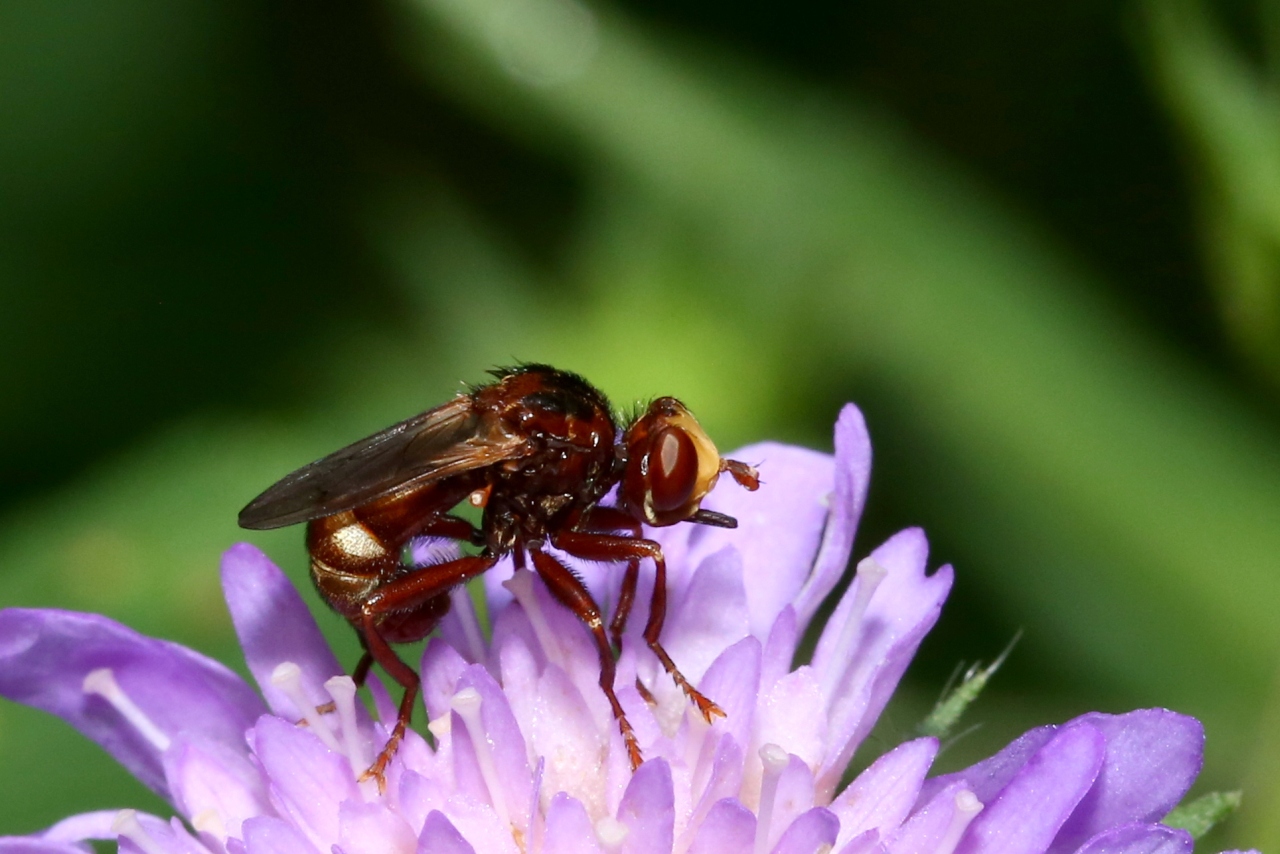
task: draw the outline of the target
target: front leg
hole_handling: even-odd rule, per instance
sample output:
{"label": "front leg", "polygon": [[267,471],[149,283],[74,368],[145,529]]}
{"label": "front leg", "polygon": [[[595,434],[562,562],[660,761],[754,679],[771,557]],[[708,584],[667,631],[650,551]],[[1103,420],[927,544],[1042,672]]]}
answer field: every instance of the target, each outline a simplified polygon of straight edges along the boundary
{"label": "front leg", "polygon": [[681,673],[659,641],[666,614],[666,569],[664,556],[658,543],[647,539],[577,531],[562,531],[552,538],[553,545],[569,554],[586,560],[601,561],[638,561],[646,558],[654,560],[655,576],[648,620],[644,632],[644,638],[665,669],[691,700],[708,723],[726,714],[714,702],[699,692]]}
{"label": "front leg", "polygon": [[577,577],[557,559],[535,547],[530,547],[530,555],[535,569],[554,597],[573,612],[590,630],[597,646],[600,671],[599,684],[609,703],[622,734],[633,772],[642,763],[642,755],[632,728],[614,690],[616,665],[604,628],[603,620],[598,606],[587,589]]}

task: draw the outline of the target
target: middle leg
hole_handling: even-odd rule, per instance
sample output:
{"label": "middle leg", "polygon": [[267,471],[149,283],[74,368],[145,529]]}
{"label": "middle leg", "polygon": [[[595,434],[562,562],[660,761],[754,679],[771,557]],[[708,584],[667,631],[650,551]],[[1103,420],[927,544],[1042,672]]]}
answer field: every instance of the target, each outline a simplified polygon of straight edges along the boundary
{"label": "middle leg", "polygon": [[655,566],[654,588],[651,596],[649,617],[644,632],[646,642],[675,682],[695,705],[708,723],[726,714],[719,706],[696,689],[683,675],[661,644],[660,637],[666,614],[666,569],[664,556],[658,543],[647,539],[573,531],[562,531],[552,540],[555,546],[571,555],[588,560],[603,561],[638,561],[644,558],[653,559]]}

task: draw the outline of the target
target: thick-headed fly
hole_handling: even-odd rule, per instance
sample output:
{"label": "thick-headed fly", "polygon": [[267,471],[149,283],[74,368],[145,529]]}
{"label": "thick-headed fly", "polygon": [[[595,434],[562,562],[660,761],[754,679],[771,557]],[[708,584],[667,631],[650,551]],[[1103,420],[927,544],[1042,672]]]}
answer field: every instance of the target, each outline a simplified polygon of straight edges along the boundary
{"label": "thick-headed fly", "polygon": [[[640,560],[654,561],[655,581],[644,640],[707,721],[725,713],[687,681],[659,642],[666,611],[665,561],[659,544],[642,536],[642,525],[665,526],[684,521],[733,528],[735,519],[699,507],[724,471],[749,491],[758,488],[757,472],[750,465],[723,458],[685,405],[670,396],[657,399],[629,425],[618,423],[605,396],[581,377],[543,365],[531,364],[492,372],[497,380],[348,446],[285,477],[240,511],[240,526],[263,530],[305,522],[313,583],[326,602],[354,626],[365,652],[352,677],[361,684],[375,661],[405,690],[392,736],[366,775],[380,781],[408,726],[420,678],[388,645],[426,638],[450,608],[449,591],[493,567],[502,556],[511,554],[517,567],[531,566],[558,601],[574,612],[593,635],[599,653],[601,687],[619,725],[633,770],[641,761],[641,751],[614,690],[615,662],[601,610],[574,572],[545,550],[546,544],[584,560],[625,563],[621,592],[608,632],[619,646],[636,590]],[[420,568],[401,562],[406,543],[420,535],[451,538],[480,547],[479,553]],[[466,500],[484,509],[479,529],[450,511]],[[599,503],[616,486],[614,506]]]}

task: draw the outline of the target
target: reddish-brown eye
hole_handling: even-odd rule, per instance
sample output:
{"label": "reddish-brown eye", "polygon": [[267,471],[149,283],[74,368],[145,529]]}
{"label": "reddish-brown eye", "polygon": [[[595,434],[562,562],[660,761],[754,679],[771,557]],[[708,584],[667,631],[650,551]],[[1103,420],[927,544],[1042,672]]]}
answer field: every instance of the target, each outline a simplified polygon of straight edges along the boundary
{"label": "reddish-brown eye", "polygon": [[697,448],[685,431],[678,428],[667,428],[655,436],[649,456],[648,475],[647,481],[653,509],[661,514],[682,508],[689,502],[695,487],[698,473],[698,459]]}

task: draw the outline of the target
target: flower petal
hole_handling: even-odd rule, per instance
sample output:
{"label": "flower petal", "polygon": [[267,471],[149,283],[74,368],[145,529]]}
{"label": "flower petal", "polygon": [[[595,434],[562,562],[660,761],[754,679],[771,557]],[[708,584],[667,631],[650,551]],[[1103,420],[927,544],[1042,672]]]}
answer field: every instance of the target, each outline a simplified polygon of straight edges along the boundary
{"label": "flower petal", "polygon": [[58,822],[38,835],[41,839],[59,842],[77,842],[87,840],[114,840],[117,834],[111,829],[120,810],[100,810],[71,816]]}
{"label": "flower petal", "polygon": [[1098,713],[1085,715],[1075,721],[1089,724],[1102,733],[1106,741],[1106,759],[1092,789],[1076,809],[1049,850],[1050,854],[1066,854],[1104,830],[1131,822],[1152,823],[1162,818],[1181,801],[1202,768],[1204,729],[1195,719],[1163,709],[1147,709],[1116,716]]}
{"label": "flower petal", "polygon": [[[502,689],[481,665],[469,665],[459,680],[459,691],[473,689],[480,697],[479,715],[486,744],[474,744],[468,727],[458,711],[453,712],[451,731],[454,754],[454,773],[458,789],[477,802],[488,802],[497,810],[500,817],[507,817],[516,827],[527,828],[529,819],[528,813],[533,783],[525,741]],[[492,763],[493,784],[497,791],[491,791],[483,763]],[[482,750],[489,758],[481,756]]]}
{"label": "flower petal", "polygon": [[354,777],[346,758],[327,749],[315,734],[277,717],[264,715],[250,734],[254,750],[270,782],[270,797],[278,812],[289,819],[319,850],[326,851],[340,837],[340,805],[347,800],[361,800]]}
{"label": "flower petal", "polygon": [[830,808],[840,821],[840,832],[837,848],[870,829],[879,829],[884,836],[895,830],[910,813],[916,802],[925,776],[939,749],[937,739],[923,738],[902,744],[880,757],[864,771],[831,803]]}
{"label": "flower petal", "polygon": [[1097,835],[1077,850],[1077,854],[1191,854],[1194,847],[1193,839],[1187,831],[1158,824],[1146,824],[1137,823],[1113,828]]}
{"label": "flower petal", "polygon": [[1065,727],[1024,765],[1013,779],[975,819],[956,849],[956,854],[1039,854],[1046,850],[1063,824],[1094,782],[1102,765],[1106,746],[1105,738],[1097,729],[1085,723]]}
{"label": "flower petal", "polygon": [[0,837],[0,854],[92,854],[91,848],[73,843],[48,841],[35,837],[11,837]]}
{"label": "flower petal", "polygon": [[854,404],[846,404],[838,415],[834,433],[834,489],[820,547],[810,575],[794,601],[799,624],[806,627],[825,598],[839,581],[849,563],[854,538],[865,503],[870,475],[872,452],[865,421],[859,409]]}
{"label": "flower petal", "polygon": [[699,682],[700,690],[715,701],[725,713],[725,717],[717,720],[713,726],[715,732],[731,735],[737,744],[748,744],[754,723],[754,714],[758,699],[761,657],[761,644],[756,638],[749,636],[724,649]]}
{"label": "flower petal", "polygon": [[261,550],[248,543],[239,543],[223,554],[221,570],[224,595],[248,666],[272,712],[291,720],[300,720],[304,714],[271,680],[275,667],[284,662],[292,662],[300,667],[303,690],[318,706],[332,699],[322,685],[326,680],[344,672],[323,637],[310,612],[290,580]]}
{"label": "flower petal", "polygon": [[829,798],[858,746],[875,723],[922,640],[935,623],[951,587],[953,574],[949,566],[940,567],[933,575],[926,575],[928,544],[922,531],[913,528],[899,532],[874,551],[869,558],[887,572],[872,593],[860,618],[856,614],[859,595],[865,596],[863,572],[851,585],[821,635],[812,664],[827,697],[829,725],[826,753],[818,775],[818,790]]}
{"label": "flower petal", "polygon": [[801,815],[793,821],[772,850],[772,854],[811,854],[834,845],[839,829],[839,821],[831,811],[821,807],[814,807]]}
{"label": "flower petal", "polygon": [[418,848],[414,833],[402,817],[391,811],[386,804],[376,801],[365,803],[347,801],[341,804],[339,811],[341,848],[344,854],[413,854]]}
{"label": "flower petal", "polygon": [[[464,838],[443,813],[439,811],[433,811],[428,814],[416,847],[417,854],[476,854],[475,850]],[[348,849],[344,849],[345,854],[355,854]]]}
{"label": "flower petal", "polygon": [[660,640],[686,678],[693,684],[698,684],[713,661],[727,648],[748,635],[747,591],[744,585],[743,558],[735,548],[727,548],[711,555],[701,562],[691,579],[681,599],[668,615]]}
{"label": "flower petal", "polygon": [[703,508],[733,516],[739,522],[736,530],[694,525],[680,525],[648,532],[662,544],[669,563],[673,590],[683,590],[682,568],[695,568],[708,556],[730,545],[737,549],[743,558],[751,633],[763,641],[780,610],[795,599],[807,581],[826,526],[835,487],[834,459],[828,454],[776,443],[762,443],[733,451],[731,457],[760,465],[761,487],[755,492],[748,492],[724,477],[702,503]]}
{"label": "flower petal", "polygon": [[714,803],[699,827],[687,854],[750,854],[754,849],[754,840],[756,829],[756,815],[734,798],[725,798]]}
{"label": "flower petal", "polygon": [[242,838],[242,823],[252,817],[271,813],[270,803],[259,769],[242,753],[222,744],[208,741],[195,742],[183,739],[164,755],[166,773],[176,806],[184,815],[189,816],[196,830],[210,833],[222,843],[229,837]]}
{"label": "flower petal", "polygon": [[592,823],[583,803],[562,792],[554,796],[547,811],[543,841],[542,854],[604,854],[597,841]]}
{"label": "flower petal", "polygon": [[961,782],[983,804],[991,802],[998,794],[1016,775],[1031,757],[1054,737],[1062,727],[1056,726],[1044,726],[1029,731],[1008,745],[997,754],[964,770],[926,780],[922,787],[918,802],[922,804],[933,799],[938,792]]}
{"label": "flower petal", "polygon": [[[242,747],[244,732],[265,709],[255,693],[236,675],[221,664],[178,645],[148,638],[101,616],[50,610],[7,609],[0,611],[0,696],[58,715],[100,745],[146,785],[167,798],[168,794],[160,756],[168,741],[185,732],[196,738]],[[85,693],[85,676],[101,669],[109,669],[120,689],[160,734],[149,737],[102,697]]]}
{"label": "flower petal", "polygon": [[673,847],[675,814],[673,780],[670,767],[665,759],[657,758],[643,763],[635,773],[623,796],[616,818],[629,830],[619,850],[621,854],[669,854]]}
{"label": "flower petal", "polygon": [[[319,854],[318,849],[314,846],[289,822],[279,818],[267,816],[260,816],[247,820],[243,825],[246,854]],[[329,854],[327,847],[324,854]]]}

